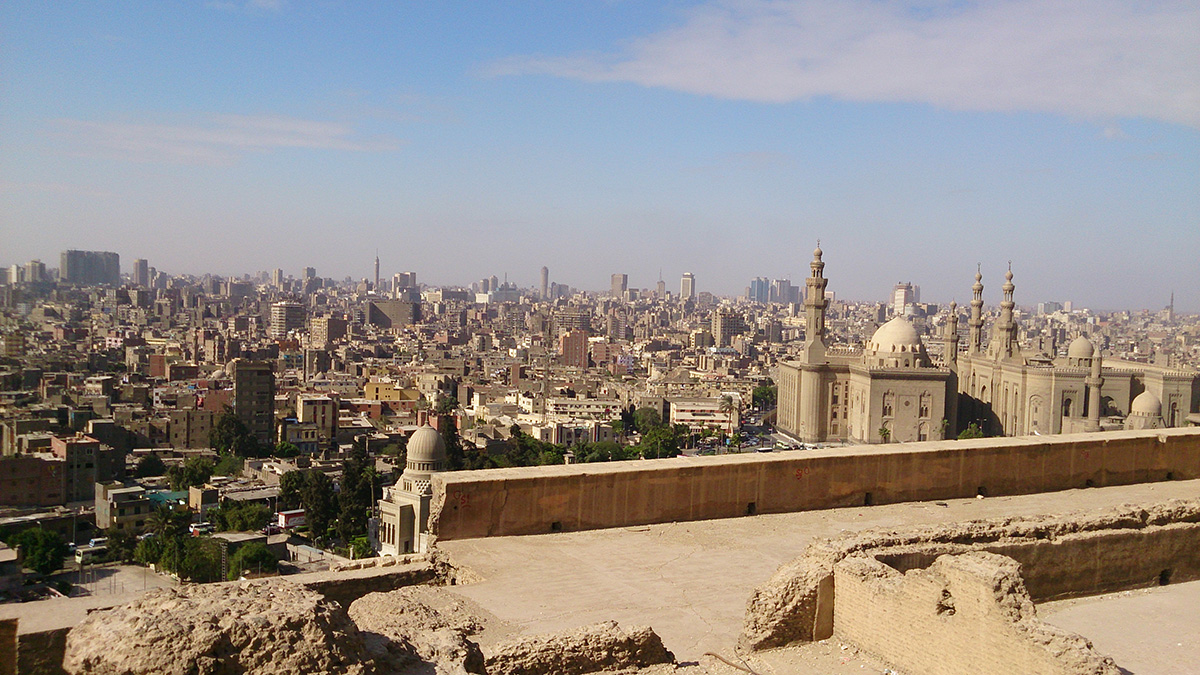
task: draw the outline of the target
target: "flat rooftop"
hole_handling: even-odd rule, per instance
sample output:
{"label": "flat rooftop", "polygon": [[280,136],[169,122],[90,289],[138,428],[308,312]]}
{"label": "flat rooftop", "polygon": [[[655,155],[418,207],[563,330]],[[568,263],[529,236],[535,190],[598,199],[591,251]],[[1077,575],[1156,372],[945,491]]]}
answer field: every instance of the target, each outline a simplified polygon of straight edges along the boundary
{"label": "flat rooftop", "polygon": [[[612,618],[622,624],[652,626],[681,662],[699,662],[708,667],[715,663],[708,650],[732,658],[750,591],[771,577],[779,566],[799,556],[811,540],[853,531],[948,523],[987,518],[1060,514],[1135,503],[1150,503],[1175,498],[1194,498],[1200,491],[1200,480],[1082,489],[1030,495],[894,504],[552,534],[456,540],[438,543],[455,564],[473,572],[482,580],[453,588],[523,634],[559,631]],[[825,642],[799,649],[759,654],[747,659],[760,672],[828,673],[859,672],[876,666]],[[1159,628],[1150,622],[1122,627],[1121,632],[1132,638]],[[1168,586],[1161,590],[1168,595],[1181,586]],[[1135,670],[1140,675],[1161,671]]]}

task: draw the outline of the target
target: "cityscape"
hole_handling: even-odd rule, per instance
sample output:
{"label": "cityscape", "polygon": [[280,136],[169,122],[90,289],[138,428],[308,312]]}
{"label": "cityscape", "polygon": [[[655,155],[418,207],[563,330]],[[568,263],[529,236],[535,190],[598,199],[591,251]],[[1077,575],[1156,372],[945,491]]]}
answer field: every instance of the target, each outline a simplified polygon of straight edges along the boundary
{"label": "cityscape", "polygon": [[182,5],[3,5],[0,137],[0,670],[0,674],[298,673],[536,675],[813,675],[954,673],[1164,675],[1198,670],[1195,607],[1200,593],[1200,42],[1200,12],[1184,3],[944,3],[805,0],[499,5],[334,4],[289,0],[216,0]]}

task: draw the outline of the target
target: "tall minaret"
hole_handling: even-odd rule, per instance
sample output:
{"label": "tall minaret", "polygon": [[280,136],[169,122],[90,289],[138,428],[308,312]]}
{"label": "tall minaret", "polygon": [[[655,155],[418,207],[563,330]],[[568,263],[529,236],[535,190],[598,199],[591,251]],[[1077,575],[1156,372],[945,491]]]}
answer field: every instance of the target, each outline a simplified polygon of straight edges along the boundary
{"label": "tall minaret", "polygon": [[378,293],[380,290],[380,260],[377,251],[374,261],[374,290]]}
{"label": "tall minaret", "polygon": [[999,346],[1004,356],[1012,356],[1016,350],[1016,339],[1017,328],[1013,312],[1015,305],[1013,298],[1015,286],[1012,282],[1013,277],[1010,261],[1005,277],[1006,281],[1002,287],[1004,299],[1001,303],[1001,312],[999,337],[1002,341]]}
{"label": "tall minaret", "polygon": [[956,302],[952,301],[949,308],[949,315],[944,330],[944,340],[945,352],[944,359],[946,366],[953,370],[957,370],[957,358],[959,338],[958,335],[958,325],[957,306]]}
{"label": "tall minaret", "polygon": [[977,264],[977,272],[975,276],[975,283],[972,288],[973,292],[973,298],[971,302],[971,312],[969,322],[970,333],[969,338],[969,352],[974,355],[982,350],[982,332],[983,322],[982,313],[983,301],[982,296],[984,288],[981,282],[982,276]]}
{"label": "tall minaret", "polygon": [[1100,410],[1102,402],[1101,388],[1104,382],[1102,375],[1102,357],[1100,347],[1095,344],[1091,364],[1090,376],[1084,381],[1088,387],[1088,417],[1087,430],[1092,431],[1100,431]]}
{"label": "tall minaret", "polygon": [[820,358],[824,356],[825,313],[828,303],[825,294],[828,281],[823,276],[824,264],[822,260],[823,252],[820,247],[819,242],[813,253],[813,260],[810,264],[811,274],[806,280],[806,296],[805,300],[806,314],[806,336],[805,351],[816,357],[816,349],[820,350]]}

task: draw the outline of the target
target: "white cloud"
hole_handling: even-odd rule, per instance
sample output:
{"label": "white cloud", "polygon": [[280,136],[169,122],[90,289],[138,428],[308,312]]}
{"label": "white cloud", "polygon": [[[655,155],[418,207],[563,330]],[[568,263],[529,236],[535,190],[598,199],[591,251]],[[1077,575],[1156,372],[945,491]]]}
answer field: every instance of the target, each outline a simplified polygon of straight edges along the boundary
{"label": "white cloud", "polygon": [[1038,111],[1090,117],[1141,117],[1200,127],[1200,7],[1194,0],[1131,2],[1124,0],[1012,0],[997,2],[903,2],[892,0],[731,0],[714,2],[689,11],[679,26],[629,42],[615,53],[551,57],[521,57],[493,65],[496,74],[539,73],[592,81],[626,82],[724,98],[771,102],[786,102],[825,96],[851,101],[926,103],[949,109],[987,111]]}
{"label": "white cloud", "polygon": [[49,133],[65,145],[68,152],[136,161],[202,164],[223,164],[232,162],[247,152],[292,148],[363,152],[395,150],[399,144],[392,138],[361,138],[352,125],[338,122],[313,121],[281,116],[252,116],[211,114],[189,123],[113,122],[66,119],[52,120]]}

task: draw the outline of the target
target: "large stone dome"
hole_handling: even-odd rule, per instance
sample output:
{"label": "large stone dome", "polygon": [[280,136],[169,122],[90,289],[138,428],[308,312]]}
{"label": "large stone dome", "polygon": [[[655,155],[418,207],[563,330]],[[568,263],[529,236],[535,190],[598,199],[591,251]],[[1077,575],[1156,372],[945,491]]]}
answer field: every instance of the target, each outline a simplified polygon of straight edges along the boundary
{"label": "large stone dome", "polygon": [[904,316],[897,316],[878,328],[867,344],[867,349],[877,353],[894,353],[921,352],[922,342],[913,325]]}
{"label": "large stone dome", "polygon": [[431,463],[443,465],[446,459],[446,450],[444,441],[440,433],[432,427],[427,424],[417,429],[408,440],[406,448],[407,462],[411,464],[414,462]]}
{"label": "large stone dome", "polygon": [[1081,335],[1071,342],[1068,349],[1068,358],[1083,359],[1092,358],[1095,350],[1093,344],[1085,337]]}
{"label": "large stone dome", "polygon": [[1154,394],[1147,390],[1135,397],[1131,404],[1131,414],[1138,414],[1157,417],[1161,415],[1162,407],[1160,399]]}

